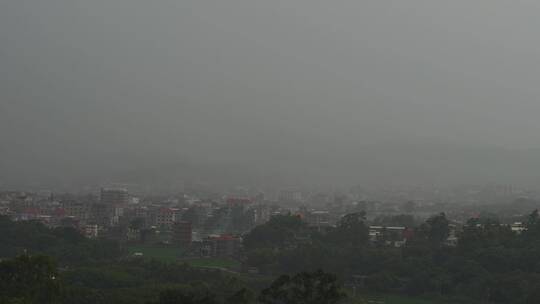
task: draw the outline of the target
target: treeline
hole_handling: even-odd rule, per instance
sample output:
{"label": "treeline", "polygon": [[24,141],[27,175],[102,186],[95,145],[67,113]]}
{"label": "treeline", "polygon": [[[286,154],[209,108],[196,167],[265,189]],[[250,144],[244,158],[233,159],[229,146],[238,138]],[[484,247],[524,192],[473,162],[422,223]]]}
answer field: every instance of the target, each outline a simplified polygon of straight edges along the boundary
{"label": "treeline", "polygon": [[76,229],[64,227],[60,227],[51,229],[37,221],[11,221],[7,216],[0,216],[0,258],[5,258],[14,257],[23,253],[34,254],[41,254],[53,257],[63,266],[69,266],[86,264],[100,261],[116,259],[120,257],[124,254],[118,242],[104,239],[91,240],[84,237]]}
{"label": "treeline", "polygon": [[397,248],[384,242],[369,242],[369,231],[363,212],[346,215],[338,224],[323,231],[310,229],[297,216],[279,216],[272,218],[270,222],[251,231],[245,238],[246,261],[248,265],[269,273],[289,273],[320,268],[339,275],[341,279],[365,292],[392,293],[411,295],[434,295],[468,303],[540,303],[540,222],[537,210],[527,218],[526,230],[519,234],[512,232],[510,227],[492,219],[470,219],[458,235],[459,239],[457,246],[445,246],[450,231],[449,222],[444,213],[434,216],[414,229],[414,233],[404,246]]}

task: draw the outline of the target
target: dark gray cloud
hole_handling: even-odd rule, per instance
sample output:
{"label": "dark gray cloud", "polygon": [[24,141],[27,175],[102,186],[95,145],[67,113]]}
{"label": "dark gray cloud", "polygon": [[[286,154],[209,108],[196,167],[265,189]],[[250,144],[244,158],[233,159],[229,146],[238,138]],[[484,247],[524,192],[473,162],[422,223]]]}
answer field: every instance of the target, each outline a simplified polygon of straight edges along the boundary
{"label": "dark gray cloud", "polygon": [[[135,168],[181,163],[227,163],[261,175],[286,176],[292,181],[351,182],[371,180],[425,182],[442,173],[441,182],[488,179],[535,181],[533,156],[528,163],[512,166],[517,157],[505,150],[540,148],[539,109],[540,43],[535,39],[540,5],[533,1],[326,1],[290,0],[286,1],[60,0],[8,0],[0,2],[0,166],[3,183],[24,183],[50,180],[97,179]],[[477,166],[476,148],[494,155],[484,166]],[[460,155],[442,153],[441,143],[455,148]],[[506,167],[489,170],[504,161]],[[405,143],[415,148],[402,148]]]}

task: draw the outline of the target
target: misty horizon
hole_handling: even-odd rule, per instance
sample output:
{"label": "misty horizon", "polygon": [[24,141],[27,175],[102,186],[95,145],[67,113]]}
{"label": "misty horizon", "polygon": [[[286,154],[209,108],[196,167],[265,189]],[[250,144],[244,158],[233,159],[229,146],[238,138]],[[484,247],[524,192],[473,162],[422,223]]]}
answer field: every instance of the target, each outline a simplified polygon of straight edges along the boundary
{"label": "misty horizon", "polygon": [[540,3],[492,1],[438,3],[422,1],[340,1],[331,3],[304,0],[263,2],[241,1],[152,1],[10,1],[0,3],[0,157],[0,187],[83,185],[109,180],[121,182],[196,178],[234,184],[309,185],[502,183],[535,186],[540,179],[540,111],[538,79],[540,44],[534,40]]}

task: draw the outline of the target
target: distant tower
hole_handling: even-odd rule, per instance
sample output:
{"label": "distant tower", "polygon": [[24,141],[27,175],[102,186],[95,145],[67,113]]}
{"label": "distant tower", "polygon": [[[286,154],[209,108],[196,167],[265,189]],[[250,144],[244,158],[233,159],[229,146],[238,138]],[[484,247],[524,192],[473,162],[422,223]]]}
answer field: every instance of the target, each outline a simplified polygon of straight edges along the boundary
{"label": "distant tower", "polygon": [[300,191],[292,189],[284,189],[279,192],[278,196],[278,200],[282,202],[301,202],[302,200],[302,194]]}
{"label": "distant tower", "polygon": [[129,201],[129,197],[127,189],[121,188],[102,188],[101,190],[100,201],[104,204],[110,206],[127,205]]}
{"label": "distant tower", "polygon": [[129,200],[128,190],[121,188],[101,188],[100,203],[93,205],[95,210],[94,213],[94,220],[98,223],[103,226],[116,226],[119,222],[120,217],[123,216],[123,211],[124,207],[128,204]]}

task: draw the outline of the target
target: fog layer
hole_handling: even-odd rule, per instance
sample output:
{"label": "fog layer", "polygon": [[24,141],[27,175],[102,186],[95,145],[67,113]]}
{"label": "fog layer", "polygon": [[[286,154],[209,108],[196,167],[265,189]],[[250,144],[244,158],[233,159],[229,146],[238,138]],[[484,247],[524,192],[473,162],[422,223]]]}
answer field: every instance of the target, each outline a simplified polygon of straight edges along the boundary
{"label": "fog layer", "polygon": [[151,175],[167,179],[197,175],[241,183],[309,184],[502,182],[535,184],[539,177],[540,119],[540,85],[540,44],[537,38],[540,4],[534,1],[355,1],[279,0],[275,1],[107,0],[0,0],[0,186],[21,186],[35,184],[98,183],[105,179],[127,180]]}

